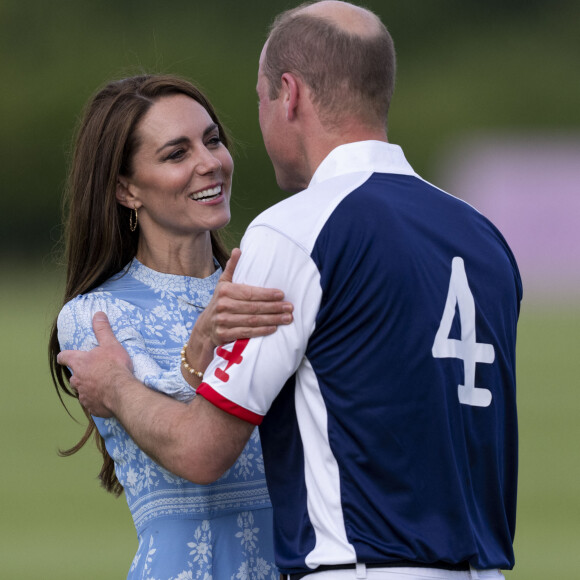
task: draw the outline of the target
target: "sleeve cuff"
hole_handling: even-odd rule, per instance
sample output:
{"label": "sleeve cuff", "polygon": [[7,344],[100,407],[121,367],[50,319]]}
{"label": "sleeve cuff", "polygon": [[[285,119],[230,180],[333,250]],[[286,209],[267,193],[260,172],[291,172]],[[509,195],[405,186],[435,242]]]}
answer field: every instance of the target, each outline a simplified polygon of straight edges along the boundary
{"label": "sleeve cuff", "polygon": [[197,389],[196,394],[200,395],[217,407],[223,411],[239,418],[256,426],[260,425],[263,419],[263,416],[248,410],[225,398],[206,383],[202,383]]}

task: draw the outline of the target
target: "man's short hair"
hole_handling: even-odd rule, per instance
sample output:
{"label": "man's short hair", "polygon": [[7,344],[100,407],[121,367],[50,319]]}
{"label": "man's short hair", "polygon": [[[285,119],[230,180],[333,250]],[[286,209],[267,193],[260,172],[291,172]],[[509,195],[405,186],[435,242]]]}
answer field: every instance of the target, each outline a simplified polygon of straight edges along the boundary
{"label": "man's short hair", "polygon": [[369,11],[376,19],[378,32],[366,35],[352,34],[325,18],[302,11],[306,4],[280,14],[271,26],[262,71],[268,80],[271,99],[277,99],[281,86],[281,77],[286,71],[296,74],[310,87],[314,103],[323,124],[337,127],[343,119],[354,117],[360,121],[373,126],[380,124],[386,127],[388,111],[394,88],[396,64],[393,40],[384,25],[376,15]]}

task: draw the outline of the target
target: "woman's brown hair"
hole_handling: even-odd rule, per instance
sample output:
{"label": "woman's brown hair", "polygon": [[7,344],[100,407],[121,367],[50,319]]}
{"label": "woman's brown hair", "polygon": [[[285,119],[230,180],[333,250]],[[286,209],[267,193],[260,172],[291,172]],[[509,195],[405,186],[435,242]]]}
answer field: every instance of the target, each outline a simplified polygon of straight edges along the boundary
{"label": "woman's brown hair", "polygon": [[[117,202],[115,193],[118,175],[131,177],[133,157],[139,145],[136,129],[140,121],[159,98],[182,93],[202,105],[219,128],[221,140],[229,149],[228,138],[212,106],[204,95],[188,81],[173,75],[141,75],[112,82],[95,94],[86,107],[78,129],[64,197],[65,229],[64,235],[65,247],[66,281],[63,305],[73,298],[99,286],[129,263],[136,255],[139,231],[131,232],[129,226],[130,210]],[[80,450],[93,435],[103,458],[99,479],[106,490],[118,496],[123,489],[115,474],[113,461],[89,413],[83,409],[89,421],[86,431],[77,444],[70,448],[59,452],[61,456],[69,456]],[[60,400],[66,408],[63,395],[78,398],[69,383],[70,371],[57,363],[57,356],[60,351],[56,319],[51,330],[49,348],[50,371]],[[213,254],[223,268],[228,257],[228,253],[217,232],[211,232]]]}

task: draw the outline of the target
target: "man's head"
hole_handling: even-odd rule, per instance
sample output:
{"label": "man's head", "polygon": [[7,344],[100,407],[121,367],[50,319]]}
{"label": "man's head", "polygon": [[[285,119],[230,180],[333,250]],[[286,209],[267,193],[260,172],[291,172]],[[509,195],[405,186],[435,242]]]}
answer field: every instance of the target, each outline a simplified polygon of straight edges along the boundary
{"label": "man's head", "polygon": [[392,39],[379,18],[370,11],[346,2],[325,0],[319,2],[303,4],[278,16],[274,22],[260,58],[257,89],[260,103],[260,124],[265,145],[274,167],[278,184],[284,191],[295,192],[306,187],[318,165],[333,148],[343,143],[372,139],[386,140],[387,115],[394,87],[395,69],[395,55]]}
{"label": "man's head", "polygon": [[279,94],[283,72],[290,72],[300,77],[311,90],[313,100],[323,125],[330,127],[339,127],[342,122],[353,118],[372,127],[379,125],[386,127],[388,110],[394,87],[396,65],[393,41],[385,26],[375,14],[366,9],[345,2],[326,0],[320,2],[305,4],[279,15],[272,25],[264,55],[263,72],[269,83],[269,97],[275,100]]}

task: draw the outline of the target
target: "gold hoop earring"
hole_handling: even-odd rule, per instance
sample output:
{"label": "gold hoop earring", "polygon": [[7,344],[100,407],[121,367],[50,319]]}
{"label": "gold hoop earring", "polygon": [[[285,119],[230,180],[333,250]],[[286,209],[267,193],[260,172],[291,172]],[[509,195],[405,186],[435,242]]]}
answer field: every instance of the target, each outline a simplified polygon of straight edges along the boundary
{"label": "gold hoop earring", "polygon": [[[129,224],[130,230],[131,232],[135,232],[137,228],[138,220],[138,211],[136,207],[132,208],[134,209],[130,211],[130,219]],[[134,210],[134,220],[133,217],[133,212]]]}

